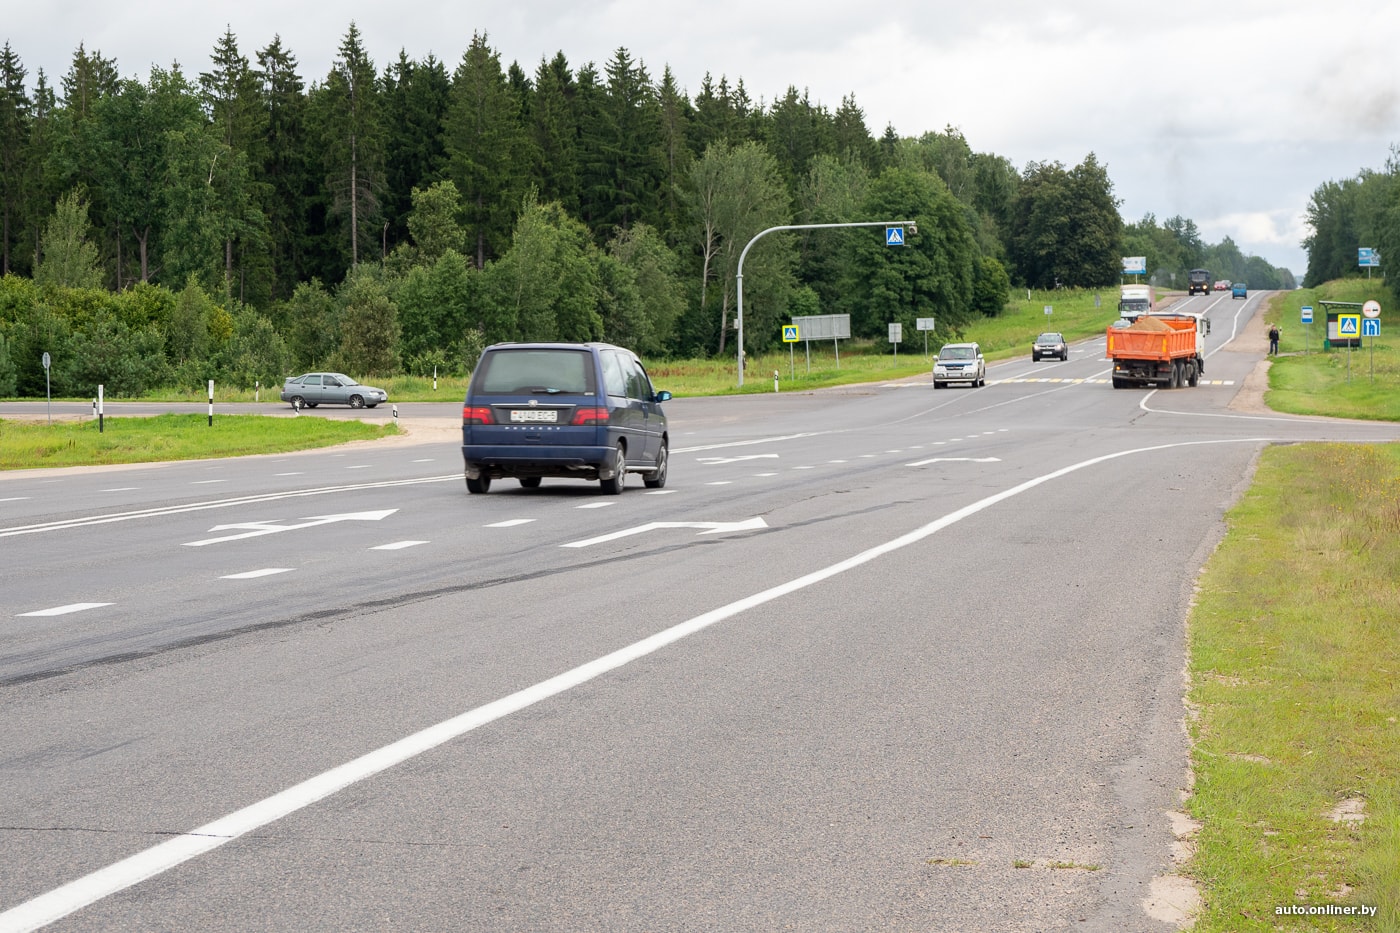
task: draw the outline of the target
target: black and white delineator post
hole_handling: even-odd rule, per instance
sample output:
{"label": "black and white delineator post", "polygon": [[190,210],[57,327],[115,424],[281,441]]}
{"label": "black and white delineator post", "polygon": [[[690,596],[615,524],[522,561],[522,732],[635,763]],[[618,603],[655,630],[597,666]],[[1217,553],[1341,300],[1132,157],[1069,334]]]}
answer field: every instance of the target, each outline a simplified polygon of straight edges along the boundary
{"label": "black and white delineator post", "polygon": [[212,427],[213,415],[214,393],[214,379],[208,380],[208,426]]}
{"label": "black and white delineator post", "polygon": [[103,433],[104,429],[104,386],[100,383],[98,387],[97,406],[97,413],[99,425],[99,433]]}

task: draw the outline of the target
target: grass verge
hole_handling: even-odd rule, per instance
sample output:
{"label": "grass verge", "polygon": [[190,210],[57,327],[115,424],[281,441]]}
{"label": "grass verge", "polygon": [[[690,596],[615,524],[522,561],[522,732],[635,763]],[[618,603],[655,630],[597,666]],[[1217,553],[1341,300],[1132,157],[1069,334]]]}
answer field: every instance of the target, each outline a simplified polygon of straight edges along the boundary
{"label": "grass verge", "polygon": [[[1194,790],[1188,809],[1203,825],[1187,872],[1202,885],[1203,907],[1195,931],[1400,929],[1400,597],[1400,445],[1315,445],[1273,447],[1265,451],[1251,489],[1228,515],[1229,532],[1205,570],[1190,627],[1190,654]],[[1375,906],[1380,917],[1359,922],[1357,916],[1279,915],[1278,908]],[[1346,817],[1347,809],[1360,810],[1363,820]]]}
{"label": "grass verge", "polygon": [[[1326,283],[1319,288],[1277,293],[1265,313],[1265,321],[1281,326],[1280,356],[1270,370],[1270,388],[1265,401],[1272,409],[1290,413],[1400,422],[1400,347],[1393,342],[1393,326],[1382,321],[1382,337],[1364,338],[1362,347],[1348,351],[1343,348],[1325,349],[1326,314],[1321,301],[1362,302],[1387,298],[1381,280],[1345,279]],[[1310,325],[1300,324],[1300,312],[1303,305],[1314,307],[1314,322]]]}
{"label": "grass verge", "polygon": [[7,470],[199,459],[283,452],[329,446],[356,440],[374,439],[399,433],[397,426],[309,417],[277,418],[258,416],[216,416],[211,427],[206,415],[167,415],[153,417],[105,418],[101,433],[96,421],[45,423],[31,423],[0,419],[0,470]]}

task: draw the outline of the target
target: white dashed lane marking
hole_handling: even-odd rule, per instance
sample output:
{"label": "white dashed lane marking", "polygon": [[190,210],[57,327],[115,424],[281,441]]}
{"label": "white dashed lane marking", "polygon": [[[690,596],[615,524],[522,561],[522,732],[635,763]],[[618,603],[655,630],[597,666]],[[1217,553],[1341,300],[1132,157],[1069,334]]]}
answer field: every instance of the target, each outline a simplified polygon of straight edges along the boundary
{"label": "white dashed lane marking", "polygon": [[284,573],[292,571],[292,568],[265,568],[257,570],[222,576],[221,579],[239,580],[244,579],[252,579]]}
{"label": "white dashed lane marking", "polygon": [[58,616],[111,605],[113,603],[101,602],[94,602],[90,603],[77,603],[31,612],[19,614],[19,617],[39,617]]}
{"label": "white dashed lane marking", "polygon": [[493,528],[502,528],[513,527],[533,522],[536,519],[513,519],[485,525],[484,527]]}
{"label": "white dashed lane marking", "polygon": [[429,542],[421,540],[405,540],[372,547],[373,550],[398,550],[429,543]]}

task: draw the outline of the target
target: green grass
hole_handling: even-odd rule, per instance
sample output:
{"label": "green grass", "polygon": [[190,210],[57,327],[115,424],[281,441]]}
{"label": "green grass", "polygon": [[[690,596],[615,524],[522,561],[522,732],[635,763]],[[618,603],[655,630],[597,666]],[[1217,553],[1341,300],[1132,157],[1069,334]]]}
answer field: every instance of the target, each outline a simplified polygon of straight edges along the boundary
{"label": "green grass", "polygon": [[[1252,487],[1228,516],[1229,532],[1204,572],[1189,634],[1195,787],[1188,809],[1203,825],[1187,872],[1201,883],[1204,905],[1196,931],[1400,929],[1400,625],[1400,445],[1310,445],[1272,447],[1265,451]],[[1359,903],[1380,908],[1380,919],[1361,922],[1355,917],[1275,916],[1274,907]],[[1335,822],[1326,815],[1344,800],[1364,799],[1364,823]]]}
{"label": "green grass", "polygon": [[8,470],[215,458],[290,451],[335,445],[355,440],[374,439],[398,433],[396,425],[377,425],[354,421],[335,421],[314,417],[285,418],[216,415],[211,428],[206,415],[167,415],[147,418],[104,418],[101,433],[96,421],[45,423],[31,423],[0,419],[0,470]]}
{"label": "green grass", "polygon": [[[1400,342],[1395,341],[1395,324],[1387,324],[1387,315],[1382,311],[1382,335],[1378,338],[1364,338],[1363,347],[1349,351],[1343,348],[1323,349],[1327,321],[1321,300],[1359,302],[1387,297],[1381,280],[1347,279],[1323,284],[1320,288],[1278,293],[1265,311],[1265,320],[1281,327],[1280,355],[1270,370],[1270,388],[1265,402],[1276,410],[1295,414],[1318,415],[1400,422]],[[1314,321],[1311,326],[1300,324],[1300,309],[1304,304],[1314,307]]]}

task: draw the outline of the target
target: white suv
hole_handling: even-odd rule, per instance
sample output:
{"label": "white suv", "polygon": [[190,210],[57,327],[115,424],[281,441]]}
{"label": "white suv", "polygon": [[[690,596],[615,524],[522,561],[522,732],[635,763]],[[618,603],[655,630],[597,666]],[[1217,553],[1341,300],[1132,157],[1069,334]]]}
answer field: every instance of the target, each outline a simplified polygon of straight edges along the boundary
{"label": "white suv", "polygon": [[934,389],[939,389],[950,383],[957,382],[968,382],[974,387],[985,385],[985,362],[977,342],[947,344],[942,347],[934,363],[932,376]]}

